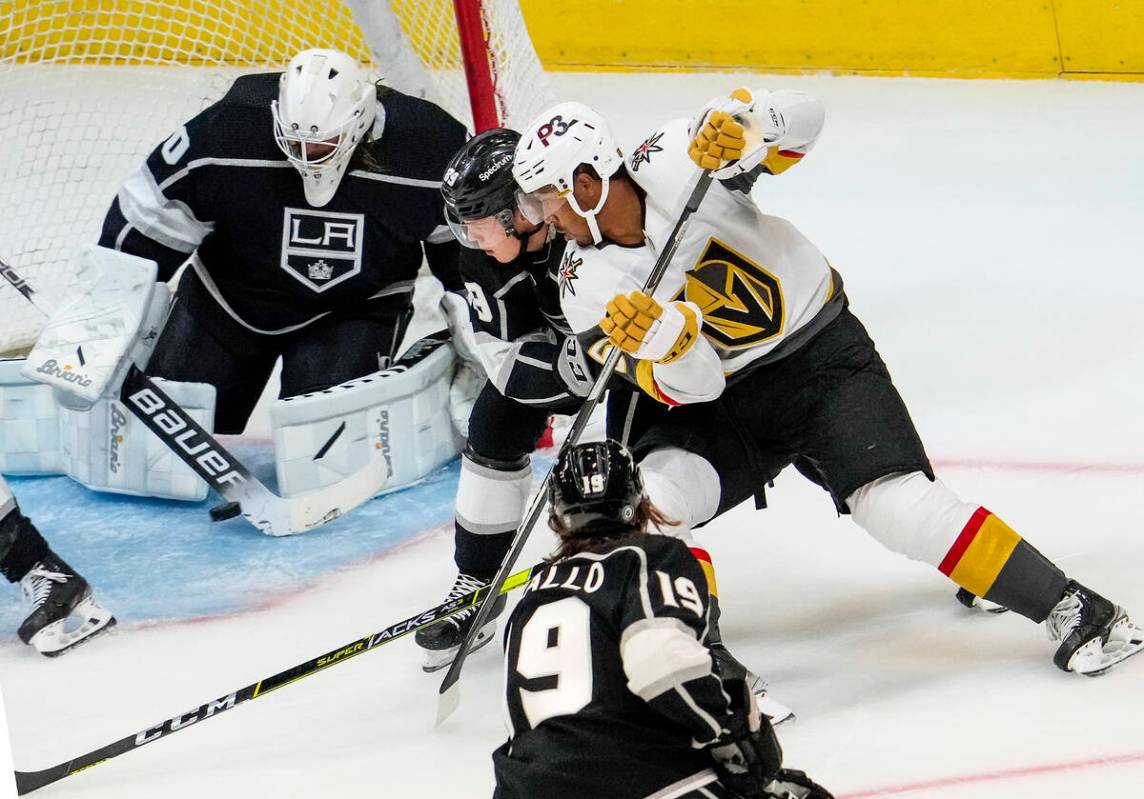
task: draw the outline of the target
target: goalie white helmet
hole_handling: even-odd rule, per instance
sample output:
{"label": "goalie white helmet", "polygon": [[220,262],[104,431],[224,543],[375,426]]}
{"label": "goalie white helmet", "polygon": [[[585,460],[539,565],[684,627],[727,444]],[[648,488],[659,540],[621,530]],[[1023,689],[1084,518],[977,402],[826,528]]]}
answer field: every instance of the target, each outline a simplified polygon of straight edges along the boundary
{"label": "goalie white helmet", "polygon": [[[583,103],[565,102],[547,109],[527,126],[515,151],[513,174],[521,189],[520,206],[522,212],[535,224],[543,220],[542,206],[545,195],[554,193],[567,201],[575,212],[586,220],[595,243],[601,243],[602,237],[595,217],[603,207],[608,197],[610,179],[623,164],[623,157],[606,120],[596,111]],[[593,208],[581,208],[573,193],[575,173],[583,165],[591,166],[603,182],[601,196]]]}
{"label": "goalie white helmet", "polygon": [[280,80],[278,100],[272,103],[275,140],[302,177],[307,201],[314,207],[324,206],[332,199],[356,148],[373,125],[376,111],[376,89],[368,72],[348,54],[333,49],[309,49],[294,56]]}

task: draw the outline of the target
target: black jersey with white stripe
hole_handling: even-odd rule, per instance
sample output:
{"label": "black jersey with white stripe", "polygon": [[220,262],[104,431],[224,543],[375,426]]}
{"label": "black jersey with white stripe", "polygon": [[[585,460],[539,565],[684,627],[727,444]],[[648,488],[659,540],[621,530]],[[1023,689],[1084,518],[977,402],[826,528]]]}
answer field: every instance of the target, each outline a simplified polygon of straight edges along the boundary
{"label": "black jersey with white stripe", "polygon": [[250,329],[273,333],[290,331],[327,312],[351,309],[370,297],[394,295],[408,302],[423,255],[448,288],[459,290],[458,246],[446,228],[439,186],[447,162],[466,140],[464,127],[435,104],[382,88],[372,138],[356,154],[330,203],[317,209],[306,202],[301,178],[274,142],[271,103],[278,95],[278,74],[240,76],[225,96],[174,132],[124,183],[106,217],[99,244],[153,259],[160,265],[160,277],[167,280],[188,257],[216,301]]}
{"label": "black jersey with white stripe", "polygon": [[506,633],[506,719],[511,727],[511,739],[494,753],[498,799],[533,797],[608,797],[612,799],[643,799],[696,788],[716,781],[711,758],[703,747],[718,736],[729,715],[728,702],[707,647],[709,597],[700,564],[681,541],[663,536],[634,536],[618,539],[607,550],[576,555],[549,566],[532,580],[510,618]]}
{"label": "black jersey with white stripe", "polygon": [[546,242],[542,248],[533,252],[524,251],[513,262],[502,264],[480,250],[463,249],[460,262],[461,275],[468,295],[471,318],[482,363],[494,386],[504,395],[519,402],[538,405],[558,404],[573,398],[555,365],[564,339],[571,333],[560,306],[558,274],[566,242],[557,236]]}

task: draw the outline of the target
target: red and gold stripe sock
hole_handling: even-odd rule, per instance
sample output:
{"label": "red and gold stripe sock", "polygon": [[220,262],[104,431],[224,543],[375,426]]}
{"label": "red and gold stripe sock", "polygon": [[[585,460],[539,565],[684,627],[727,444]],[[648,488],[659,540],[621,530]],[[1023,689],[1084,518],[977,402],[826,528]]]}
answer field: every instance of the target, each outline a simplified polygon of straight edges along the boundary
{"label": "red and gold stripe sock", "polygon": [[1007,607],[1038,622],[1043,621],[1063,593],[1067,580],[1063,572],[1005,523],[986,508],[980,506],[970,518],[938,567],[940,571],[962,587],[979,596]]}

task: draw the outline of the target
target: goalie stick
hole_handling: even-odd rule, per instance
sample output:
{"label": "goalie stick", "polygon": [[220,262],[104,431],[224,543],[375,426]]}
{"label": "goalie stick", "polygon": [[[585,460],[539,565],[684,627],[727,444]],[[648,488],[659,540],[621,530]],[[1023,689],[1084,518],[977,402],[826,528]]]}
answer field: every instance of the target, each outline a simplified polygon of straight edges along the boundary
{"label": "goalie stick", "polygon": [[[242,516],[264,533],[277,536],[304,532],[340,517],[344,512],[367,501],[380,490],[387,474],[384,456],[376,450],[372,462],[353,474],[326,488],[289,497],[278,496],[256,477],[136,366],[131,365],[121,389],[120,401],[181,460],[229,502],[236,503]],[[212,512],[214,518],[227,518],[222,513]]]}
{"label": "goalie stick", "polygon": [[[470,606],[481,602],[490,590],[490,585],[448,601],[292,667],[205,703],[189,711],[164,720],[143,730],[52,767],[35,771],[15,771],[17,792],[23,795],[180,731],[196,723],[213,717],[240,704],[259,698],[274,690],[293,683],[409,634],[438,623]],[[499,593],[506,593],[525,584],[547,564],[540,563],[510,575],[503,583]]]}
{"label": "goalie stick", "polygon": [[[459,706],[460,698],[459,681],[464,662],[480,629],[485,625],[494,603],[480,602],[476,616],[439,688],[437,715],[437,726],[443,723]],[[704,169],[692,190],[668,239],[642,289],[647,294],[654,293],[679,245],[691,217],[704,198],[713,179],[712,174]],[[544,507],[548,485],[552,478],[555,463],[548,471],[535,495],[521,524],[516,531],[510,549],[489,586],[497,593],[523,548]],[[598,375],[574,421],[558,455],[577,443],[585,428],[594,409],[599,402],[622,354],[618,347],[611,347]]]}
{"label": "goalie stick", "polygon": [[[278,536],[304,532],[339,518],[343,513],[369,500],[382,488],[387,476],[387,468],[382,451],[375,449],[370,463],[353,474],[325,488],[290,497],[275,494],[139,369],[133,363],[127,374],[120,392],[120,401],[178,457],[221,495],[229,503],[212,510],[212,519],[221,520],[241,513],[255,527],[267,534]],[[38,300],[36,292],[11,266],[0,258],[0,273],[23,296],[47,317],[52,312]],[[426,346],[412,348],[415,357],[423,357],[445,341],[442,335],[421,340]]]}

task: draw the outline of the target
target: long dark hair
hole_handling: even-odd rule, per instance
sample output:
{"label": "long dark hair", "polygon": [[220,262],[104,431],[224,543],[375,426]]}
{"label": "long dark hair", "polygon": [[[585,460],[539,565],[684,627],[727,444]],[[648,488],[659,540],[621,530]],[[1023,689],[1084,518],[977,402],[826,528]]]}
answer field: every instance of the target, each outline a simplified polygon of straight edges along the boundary
{"label": "long dark hair", "polygon": [[559,539],[559,547],[545,562],[551,563],[584,552],[604,550],[617,538],[635,535],[647,535],[649,524],[661,528],[678,525],[680,522],[667,517],[645,496],[637,507],[635,516],[629,524],[617,524],[605,526],[591,525],[585,528],[575,529],[566,524],[560,514],[550,514],[548,524]]}

